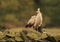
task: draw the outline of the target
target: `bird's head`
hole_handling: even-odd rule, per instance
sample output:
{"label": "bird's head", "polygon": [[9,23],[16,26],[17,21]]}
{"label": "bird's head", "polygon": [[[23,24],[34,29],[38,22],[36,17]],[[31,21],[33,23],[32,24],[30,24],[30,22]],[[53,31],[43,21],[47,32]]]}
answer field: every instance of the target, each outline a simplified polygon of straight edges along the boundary
{"label": "bird's head", "polygon": [[40,8],[38,8],[37,11],[40,11]]}
{"label": "bird's head", "polygon": [[38,8],[36,12],[37,14],[40,13],[40,8]]}

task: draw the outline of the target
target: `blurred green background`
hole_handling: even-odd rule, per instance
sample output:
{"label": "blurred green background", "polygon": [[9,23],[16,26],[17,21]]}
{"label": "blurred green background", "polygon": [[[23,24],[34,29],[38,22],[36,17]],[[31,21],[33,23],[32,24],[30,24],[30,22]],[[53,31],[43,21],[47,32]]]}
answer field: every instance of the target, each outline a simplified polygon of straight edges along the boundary
{"label": "blurred green background", "polygon": [[0,0],[0,25],[4,25],[8,24],[6,25],[11,24],[17,26],[25,26],[27,22],[30,18],[32,15],[36,15],[36,12],[37,8],[41,8],[41,10],[43,17],[43,26],[46,27],[59,27],[60,25],[60,0]]}

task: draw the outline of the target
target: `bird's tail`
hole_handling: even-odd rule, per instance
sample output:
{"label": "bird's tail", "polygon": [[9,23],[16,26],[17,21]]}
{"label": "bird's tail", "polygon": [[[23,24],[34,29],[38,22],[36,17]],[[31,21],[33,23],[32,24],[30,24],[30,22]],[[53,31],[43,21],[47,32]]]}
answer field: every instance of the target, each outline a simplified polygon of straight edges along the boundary
{"label": "bird's tail", "polygon": [[28,25],[25,26],[26,28],[30,26]]}
{"label": "bird's tail", "polygon": [[28,28],[26,27],[30,27],[30,28],[34,25],[32,24],[28,24],[24,27]]}

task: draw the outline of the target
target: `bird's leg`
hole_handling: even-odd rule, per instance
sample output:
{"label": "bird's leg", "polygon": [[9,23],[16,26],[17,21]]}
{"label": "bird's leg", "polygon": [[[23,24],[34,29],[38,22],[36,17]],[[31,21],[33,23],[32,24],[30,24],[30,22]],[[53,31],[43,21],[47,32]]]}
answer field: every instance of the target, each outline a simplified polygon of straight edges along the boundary
{"label": "bird's leg", "polygon": [[33,28],[37,31],[37,27]]}
{"label": "bird's leg", "polygon": [[37,27],[34,27],[33,25],[33,29],[37,31]]}
{"label": "bird's leg", "polygon": [[38,32],[43,33],[42,28],[40,25],[37,29],[38,29]]}

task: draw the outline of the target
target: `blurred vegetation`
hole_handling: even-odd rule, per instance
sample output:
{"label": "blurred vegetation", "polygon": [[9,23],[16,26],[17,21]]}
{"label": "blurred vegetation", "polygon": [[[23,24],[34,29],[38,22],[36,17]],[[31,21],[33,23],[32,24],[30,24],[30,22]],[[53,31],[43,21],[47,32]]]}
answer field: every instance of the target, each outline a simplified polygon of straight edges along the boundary
{"label": "blurred vegetation", "polygon": [[24,26],[27,22],[28,20],[31,16],[37,14],[35,13],[37,8],[40,7],[41,9],[41,11],[43,15],[43,26],[49,26],[47,27],[51,26],[49,27],[56,26],[60,26],[60,0],[0,0],[0,25],[5,25],[6,23],[13,24],[17,26]]}
{"label": "blurred vegetation", "polygon": [[[25,42],[29,42],[29,40],[32,42],[34,42],[31,40],[37,40],[41,39],[41,34],[38,32],[34,30],[30,29],[9,29],[11,30],[6,30],[3,32],[0,31],[0,40],[4,41],[2,40],[4,40],[8,42],[12,42],[10,41],[14,42],[18,42],[22,41]],[[17,30],[18,30],[18,31],[17,32]],[[31,36],[31,34],[32,34],[32,35]],[[34,36],[33,37],[33,35],[34,35]]]}
{"label": "blurred vegetation", "polygon": [[[41,33],[36,31],[32,29],[27,28],[29,29],[25,29],[19,28],[21,29],[8,29],[3,32],[0,31],[0,38],[1,42],[52,42],[48,40],[49,39],[51,40],[52,37],[57,41],[58,42],[59,42],[60,36],[60,35],[58,36],[59,35],[54,36],[50,36],[52,35],[50,34],[51,35],[48,37],[45,33],[41,35]],[[48,38],[50,37],[51,37],[51,38]],[[46,39],[46,38],[47,38],[47,39]]]}

